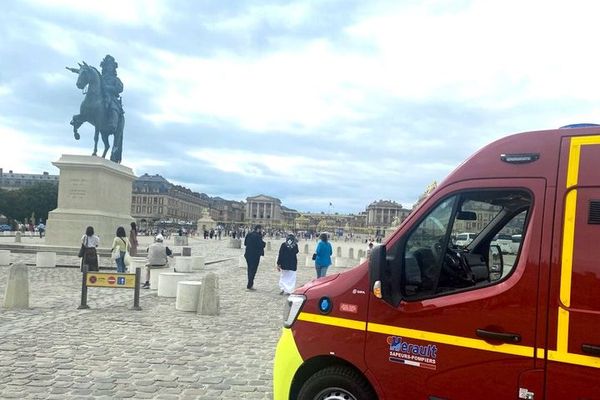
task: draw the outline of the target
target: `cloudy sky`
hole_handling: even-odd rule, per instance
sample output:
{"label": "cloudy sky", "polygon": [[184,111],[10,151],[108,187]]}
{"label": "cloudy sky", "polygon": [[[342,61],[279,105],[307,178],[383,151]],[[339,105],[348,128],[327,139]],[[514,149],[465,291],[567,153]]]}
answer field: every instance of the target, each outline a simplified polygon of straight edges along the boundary
{"label": "cloudy sky", "polygon": [[600,8],[598,1],[460,0],[375,1],[335,0],[266,1],[161,1],[10,0],[2,3],[0,22],[0,168],[29,173],[59,172],[51,163],[64,154],[91,154],[93,129],[88,123],[81,128],[82,139],[75,142],[68,121],[78,112],[83,93],[75,87],[76,76],[64,68],[83,60],[98,67],[105,54],[112,54],[119,63],[118,74],[124,84],[123,102],[126,114],[123,162],[138,175],[159,173],[170,181],[210,195],[238,201],[262,193],[280,198],[285,206],[302,211],[361,212],[372,200],[392,199],[409,208],[432,180],[440,181],[473,151],[498,138],[520,131],[554,128],[571,123],[600,121],[600,103],[595,95],[600,75],[597,20]]}

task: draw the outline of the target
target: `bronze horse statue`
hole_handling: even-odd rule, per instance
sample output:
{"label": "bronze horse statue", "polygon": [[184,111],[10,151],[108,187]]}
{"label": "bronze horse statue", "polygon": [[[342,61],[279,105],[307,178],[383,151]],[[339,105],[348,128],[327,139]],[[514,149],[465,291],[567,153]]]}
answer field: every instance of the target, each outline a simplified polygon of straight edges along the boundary
{"label": "bronze horse statue", "polygon": [[112,130],[108,127],[107,120],[107,114],[102,91],[101,77],[99,71],[94,67],[83,62],[83,64],[79,63],[79,68],[75,68],[65,67],[70,71],[79,75],[75,86],[83,90],[87,85],[87,92],[84,92],[85,97],[80,106],[80,114],[74,115],[70,123],[73,127],[74,136],[76,140],[81,139],[77,129],[84,123],[87,122],[94,126],[95,130],[94,137],[94,150],[92,155],[96,156],[99,135],[101,135],[104,146],[102,157],[105,157],[110,147],[109,140],[109,136],[113,134],[113,140],[110,160],[117,163],[121,163],[124,120],[124,115],[120,115],[116,130]]}

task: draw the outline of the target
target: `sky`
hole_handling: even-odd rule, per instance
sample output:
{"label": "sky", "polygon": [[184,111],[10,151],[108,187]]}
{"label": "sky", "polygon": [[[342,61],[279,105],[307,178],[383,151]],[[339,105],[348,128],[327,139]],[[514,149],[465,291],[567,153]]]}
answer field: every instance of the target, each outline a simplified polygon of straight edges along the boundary
{"label": "sky", "polygon": [[598,1],[506,0],[364,1],[348,0],[248,1],[70,0],[5,1],[0,16],[0,168],[26,173],[60,173],[52,164],[63,154],[92,154],[94,128],[87,123],[80,128],[81,140],[75,141],[69,123],[84,97],[75,84],[76,76],[64,68],[84,61],[97,67],[107,53],[117,58],[118,74],[124,85],[123,100],[125,115],[123,163],[137,174],[160,174],[169,181],[206,194],[238,201],[260,194],[278,197],[286,207],[306,212],[360,213],[374,200],[394,200],[409,209],[432,181],[439,182],[467,157],[490,142],[513,133],[554,128],[573,123],[600,122],[600,105],[594,92],[600,81],[597,23],[600,7]]}

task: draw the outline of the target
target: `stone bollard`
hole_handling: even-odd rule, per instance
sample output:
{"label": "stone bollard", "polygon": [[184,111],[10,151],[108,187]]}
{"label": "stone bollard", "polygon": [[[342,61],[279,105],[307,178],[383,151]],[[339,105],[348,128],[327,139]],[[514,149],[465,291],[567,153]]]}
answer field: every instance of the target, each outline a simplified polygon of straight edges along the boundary
{"label": "stone bollard", "polygon": [[52,268],[56,267],[56,253],[54,252],[37,252],[36,255],[36,267]]}
{"label": "stone bollard", "polygon": [[194,261],[192,257],[185,257],[181,256],[176,258],[176,263],[175,268],[177,272],[184,272],[189,273],[193,272],[193,261]]}
{"label": "stone bollard", "polygon": [[21,237],[22,235],[20,231],[17,231],[15,235],[15,243],[21,243]]}
{"label": "stone bollard", "polygon": [[28,270],[26,266],[22,263],[18,263],[11,266],[8,275],[7,284],[4,299],[4,308],[11,309],[20,309],[29,307],[29,293]]}
{"label": "stone bollard", "polygon": [[160,272],[158,280],[158,291],[157,295],[160,297],[176,297],[177,291],[177,285],[179,281],[183,281],[184,279],[190,275],[188,274],[176,272]]}
{"label": "stone bollard", "polygon": [[309,254],[309,246],[308,244],[309,243],[305,244],[304,249],[304,254]]}
{"label": "stone bollard", "polygon": [[197,310],[198,303],[201,286],[202,281],[181,281],[177,283],[176,303],[175,308],[180,311],[187,311],[196,312]]}
{"label": "stone bollard", "polygon": [[338,246],[336,252],[336,256],[341,258],[342,256],[342,248]]}
{"label": "stone bollard", "polygon": [[241,248],[241,239],[230,238],[229,241],[228,248],[239,249]]}
{"label": "stone bollard", "polygon": [[219,306],[218,283],[218,279],[217,275],[213,273],[209,273],[204,278],[201,285],[198,303],[197,313],[203,315],[212,315],[214,316],[219,315]]}
{"label": "stone bollard", "polygon": [[272,250],[271,243],[269,240],[266,245],[266,249],[267,251],[271,251]]}
{"label": "stone bollard", "polygon": [[312,255],[307,255],[306,258],[305,262],[305,266],[310,267],[312,266],[313,267],[315,266],[315,262],[316,261],[312,260]]}
{"label": "stone bollard", "polygon": [[203,256],[192,256],[192,269],[195,270],[200,270],[204,268],[205,264],[205,257]]}
{"label": "stone bollard", "polygon": [[191,247],[184,246],[183,248],[182,246],[182,256],[187,257],[191,256]]}
{"label": "stone bollard", "polygon": [[174,246],[188,246],[188,237],[186,236],[174,236]]}
{"label": "stone bollard", "polygon": [[[146,279],[145,278],[145,269],[147,261],[148,260],[144,257],[131,257],[131,262],[129,266],[128,267],[128,272],[131,273],[135,273],[136,269],[136,268],[140,268],[142,274],[142,278]],[[99,261],[99,266],[100,264],[100,257],[98,257]]]}
{"label": "stone bollard", "polygon": [[353,258],[354,260],[354,249],[352,248],[350,248],[348,254],[348,258],[352,260]]}
{"label": "stone bollard", "polygon": [[0,266],[6,266],[10,265],[11,255],[11,251],[9,250],[0,250]]}

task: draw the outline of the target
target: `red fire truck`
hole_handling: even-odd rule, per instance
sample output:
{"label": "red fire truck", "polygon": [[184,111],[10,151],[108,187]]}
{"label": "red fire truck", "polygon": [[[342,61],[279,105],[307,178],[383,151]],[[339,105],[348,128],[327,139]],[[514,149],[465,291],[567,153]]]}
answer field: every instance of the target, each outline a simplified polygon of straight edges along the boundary
{"label": "red fire truck", "polygon": [[[600,399],[600,126],[578,127],[519,134],[503,138],[481,149],[450,174],[411,214],[386,242],[372,251],[369,262],[347,271],[312,281],[295,291],[288,299],[283,331],[277,348],[274,366],[274,400],[467,399]],[[522,235],[516,254],[505,254],[492,242],[497,235]],[[475,239],[461,247],[452,241],[461,232],[476,232]]]}

